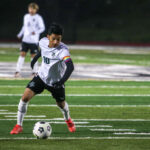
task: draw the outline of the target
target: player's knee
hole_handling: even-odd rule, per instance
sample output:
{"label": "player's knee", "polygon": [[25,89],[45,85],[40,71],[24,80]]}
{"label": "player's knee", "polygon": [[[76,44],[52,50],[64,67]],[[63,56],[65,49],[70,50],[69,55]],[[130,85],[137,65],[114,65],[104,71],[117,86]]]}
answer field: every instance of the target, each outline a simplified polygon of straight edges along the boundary
{"label": "player's knee", "polygon": [[65,105],[65,100],[61,101],[57,101],[57,105],[61,108],[63,109]]}
{"label": "player's knee", "polygon": [[24,56],[25,58],[26,54],[25,52],[21,52],[20,54],[23,58]]}
{"label": "player's knee", "polygon": [[30,97],[26,96],[23,95],[22,97],[22,101],[27,103],[30,99]]}
{"label": "player's knee", "polygon": [[31,54],[31,58],[34,58],[36,55],[37,54]]}

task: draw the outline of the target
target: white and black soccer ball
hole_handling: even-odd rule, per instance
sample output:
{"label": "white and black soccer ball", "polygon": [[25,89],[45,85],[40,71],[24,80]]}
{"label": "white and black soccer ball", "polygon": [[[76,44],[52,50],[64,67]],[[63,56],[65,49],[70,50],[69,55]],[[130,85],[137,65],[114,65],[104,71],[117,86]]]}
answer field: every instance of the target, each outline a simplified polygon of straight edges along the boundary
{"label": "white and black soccer ball", "polygon": [[33,135],[37,137],[37,139],[48,139],[46,138],[50,137],[51,133],[52,133],[52,129],[50,124],[47,122],[37,122],[34,126],[33,131]]}

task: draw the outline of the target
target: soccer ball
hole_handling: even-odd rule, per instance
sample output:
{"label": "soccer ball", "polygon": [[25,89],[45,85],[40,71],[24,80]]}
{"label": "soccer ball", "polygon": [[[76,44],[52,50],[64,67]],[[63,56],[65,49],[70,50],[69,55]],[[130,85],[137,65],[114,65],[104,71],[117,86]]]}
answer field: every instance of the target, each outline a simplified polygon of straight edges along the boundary
{"label": "soccer ball", "polygon": [[50,124],[47,122],[37,122],[34,126],[33,131],[33,135],[37,137],[37,139],[48,139],[46,138],[50,137],[51,133],[52,133],[52,129]]}

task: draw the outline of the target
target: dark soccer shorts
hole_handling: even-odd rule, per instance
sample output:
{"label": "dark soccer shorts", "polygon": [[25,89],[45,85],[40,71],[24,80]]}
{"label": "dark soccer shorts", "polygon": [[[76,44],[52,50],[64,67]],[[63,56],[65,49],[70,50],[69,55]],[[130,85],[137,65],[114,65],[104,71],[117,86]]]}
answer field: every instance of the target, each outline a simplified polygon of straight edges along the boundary
{"label": "dark soccer shorts", "polygon": [[28,50],[30,50],[30,54],[36,54],[38,51],[38,45],[36,44],[34,44],[22,42],[22,44],[20,50],[24,52],[28,52]]}
{"label": "dark soccer shorts", "polygon": [[50,92],[51,92],[52,95],[54,99],[58,102],[64,101],[65,99],[65,89],[66,88],[62,87],[58,89],[56,89],[52,87],[45,84],[38,75],[36,76],[28,83],[27,88],[31,89],[31,90],[37,94],[39,94],[43,92],[45,88],[46,89]]}

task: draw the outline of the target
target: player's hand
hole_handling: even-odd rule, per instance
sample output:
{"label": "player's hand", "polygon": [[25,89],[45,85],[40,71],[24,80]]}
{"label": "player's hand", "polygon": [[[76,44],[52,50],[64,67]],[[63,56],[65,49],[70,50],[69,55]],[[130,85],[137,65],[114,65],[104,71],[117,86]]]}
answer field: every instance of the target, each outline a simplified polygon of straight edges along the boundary
{"label": "player's hand", "polygon": [[59,81],[60,82],[56,82],[52,84],[55,89],[57,89],[61,88],[63,84]]}

